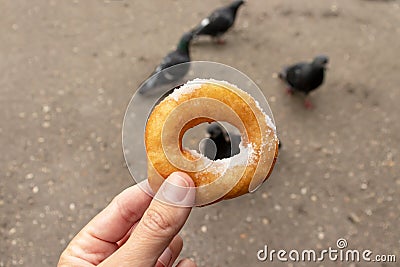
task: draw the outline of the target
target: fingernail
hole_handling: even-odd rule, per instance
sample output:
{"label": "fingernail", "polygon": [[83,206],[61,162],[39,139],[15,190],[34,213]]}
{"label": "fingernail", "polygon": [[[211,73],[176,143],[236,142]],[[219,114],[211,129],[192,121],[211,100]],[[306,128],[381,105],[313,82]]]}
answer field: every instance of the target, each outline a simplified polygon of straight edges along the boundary
{"label": "fingernail", "polygon": [[168,246],[161,255],[158,260],[158,262],[162,264],[164,267],[168,267],[169,266],[172,259],[172,252],[170,248]]}
{"label": "fingernail", "polygon": [[183,201],[188,193],[190,189],[189,184],[184,177],[181,176],[185,174],[181,174],[176,172],[170,175],[161,188],[162,192],[163,195],[166,200],[171,202],[177,204]]}

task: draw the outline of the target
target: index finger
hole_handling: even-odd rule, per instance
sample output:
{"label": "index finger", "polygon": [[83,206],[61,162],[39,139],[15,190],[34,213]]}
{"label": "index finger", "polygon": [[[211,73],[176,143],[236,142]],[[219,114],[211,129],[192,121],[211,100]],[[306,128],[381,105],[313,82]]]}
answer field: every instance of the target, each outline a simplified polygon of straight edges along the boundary
{"label": "index finger", "polygon": [[146,179],[145,181],[126,189],[121,193],[115,197],[109,205],[89,222],[82,230],[82,231],[87,233],[94,238],[107,242],[113,243],[122,239],[131,228],[143,215],[150,203],[152,198],[150,194],[151,190]]}

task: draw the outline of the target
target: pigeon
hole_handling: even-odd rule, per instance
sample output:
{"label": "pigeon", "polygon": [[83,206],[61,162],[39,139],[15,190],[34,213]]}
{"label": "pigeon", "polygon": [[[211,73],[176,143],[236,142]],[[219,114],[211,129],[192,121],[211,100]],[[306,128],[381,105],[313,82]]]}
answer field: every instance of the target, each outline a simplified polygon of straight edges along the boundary
{"label": "pigeon", "polygon": [[235,21],[236,15],[239,8],[245,2],[241,0],[232,2],[230,5],[223,7],[219,8],[212,12],[207,18],[203,19],[199,25],[195,27],[192,31],[196,36],[201,35],[207,35],[213,37],[211,38],[216,38],[217,42],[221,44],[225,42],[220,38],[220,37],[232,27]]}
{"label": "pigeon", "polygon": [[226,129],[222,125],[218,123],[211,123],[207,128],[207,135],[209,139],[205,139],[205,141],[200,148],[201,153],[208,158],[212,160],[216,160],[221,159],[228,158],[240,153],[239,145],[241,141],[241,136],[237,134],[233,133],[228,133]]}
{"label": "pigeon", "polygon": [[193,32],[188,32],[183,35],[180,40],[177,46],[176,50],[169,53],[163,58],[162,62],[158,65],[150,76],[151,78],[146,81],[139,89],[139,93],[143,95],[150,94],[153,90],[159,86],[172,83],[184,77],[187,73],[191,64],[184,64],[180,67],[173,68],[169,70],[163,71],[168,68],[182,63],[186,63],[190,62],[190,48],[189,50],[190,43],[193,38]]}
{"label": "pigeon", "polygon": [[[240,153],[239,145],[241,142],[241,136],[236,133],[227,132],[227,130],[220,124],[215,122],[210,124],[207,129],[207,137],[210,139],[205,139],[205,142],[200,146],[200,150],[203,155],[212,160],[216,160],[221,159],[228,158]],[[282,148],[281,147],[281,143],[279,139],[278,149]]]}
{"label": "pigeon", "polygon": [[301,62],[288,67],[282,70],[279,74],[279,78],[288,84],[289,87],[287,91],[291,96],[295,91],[303,92],[305,95],[305,100],[304,104],[307,109],[312,108],[312,104],[308,98],[309,93],[314,90],[318,88],[323,83],[326,69],[329,61],[328,57],[324,55],[320,55],[315,57],[312,62]]}

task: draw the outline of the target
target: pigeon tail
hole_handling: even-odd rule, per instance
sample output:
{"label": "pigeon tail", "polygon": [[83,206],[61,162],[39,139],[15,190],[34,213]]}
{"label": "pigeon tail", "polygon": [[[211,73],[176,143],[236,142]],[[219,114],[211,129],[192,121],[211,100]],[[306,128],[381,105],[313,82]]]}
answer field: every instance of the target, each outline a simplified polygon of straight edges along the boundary
{"label": "pigeon tail", "polygon": [[138,91],[141,95],[145,95],[152,91],[152,89],[156,87],[157,75],[153,76],[155,74],[152,74],[144,83],[140,88]]}

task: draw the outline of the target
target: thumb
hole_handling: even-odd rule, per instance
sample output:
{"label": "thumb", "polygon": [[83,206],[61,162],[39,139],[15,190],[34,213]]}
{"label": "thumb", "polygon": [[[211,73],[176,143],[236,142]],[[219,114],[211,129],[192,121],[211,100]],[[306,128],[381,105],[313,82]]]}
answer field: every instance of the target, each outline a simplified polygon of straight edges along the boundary
{"label": "thumb", "polygon": [[122,266],[126,265],[133,266],[154,266],[160,256],[183,226],[189,215],[195,199],[195,190],[193,181],[187,174],[179,172],[174,172],[166,179],[162,185],[127,242],[113,255],[109,258],[110,262],[114,262],[109,266]]}

